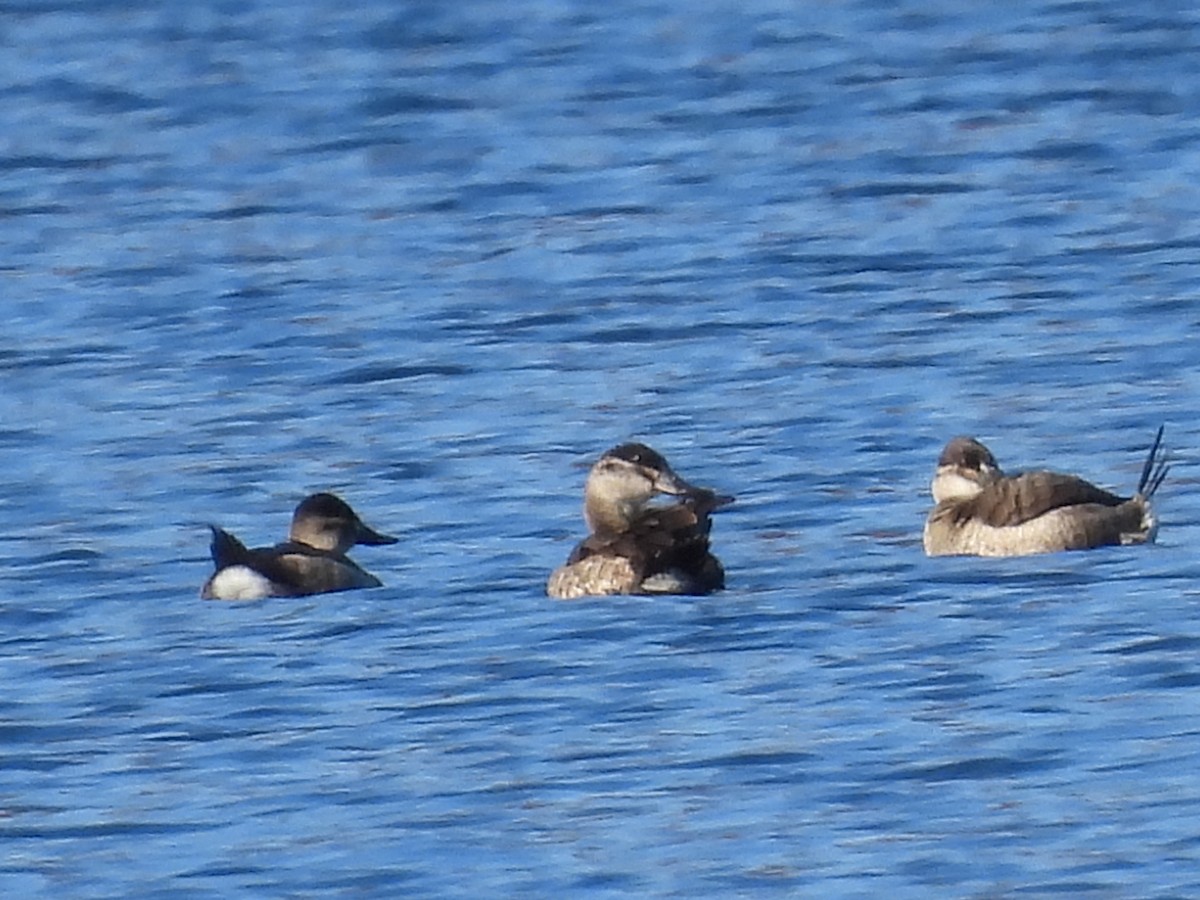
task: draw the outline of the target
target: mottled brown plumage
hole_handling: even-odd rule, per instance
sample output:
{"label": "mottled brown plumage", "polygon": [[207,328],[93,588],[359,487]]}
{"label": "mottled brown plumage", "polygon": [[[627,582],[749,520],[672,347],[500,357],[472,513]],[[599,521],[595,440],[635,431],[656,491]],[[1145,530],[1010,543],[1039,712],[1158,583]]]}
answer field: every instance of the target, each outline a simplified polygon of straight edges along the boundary
{"label": "mottled brown plumage", "polygon": [[[676,475],[661,455],[642,444],[624,444],[610,450],[592,467],[585,492],[585,518],[592,533],[575,547],[565,565],[552,572],[546,588],[549,595],[560,599],[593,595],[654,593],[705,594],[724,587],[724,573],[720,563],[709,551],[710,514],[734,499],[689,484]],[[679,500],[665,505],[648,505],[653,497],[663,494],[678,496]]]}
{"label": "mottled brown plumage", "polygon": [[926,521],[923,540],[928,555],[1013,556],[1153,541],[1158,525],[1149,502],[1169,470],[1161,456],[1161,427],[1148,455],[1135,496],[1123,498],[1075,476],[1043,471],[1004,476],[987,447],[972,438],[954,438],[942,452],[932,486],[936,504]]}
{"label": "mottled brown plumage", "polygon": [[975,519],[993,527],[1009,527],[1027,522],[1058,508],[1092,504],[1104,507],[1118,507],[1127,500],[1073,476],[1045,471],[1036,471],[1001,478],[992,482],[976,496],[955,503],[951,514],[955,521]]}

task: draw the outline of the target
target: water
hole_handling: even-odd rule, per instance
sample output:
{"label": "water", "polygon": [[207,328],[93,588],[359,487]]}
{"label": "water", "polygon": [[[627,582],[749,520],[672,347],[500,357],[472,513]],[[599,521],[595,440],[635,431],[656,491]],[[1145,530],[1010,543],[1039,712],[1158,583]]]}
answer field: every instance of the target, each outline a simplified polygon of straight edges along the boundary
{"label": "water", "polygon": [[[1191,896],[1200,892],[1200,828],[1196,484],[1200,165],[1200,23],[1192,12],[1114,4],[744,3],[72,3],[7,3],[0,19],[0,242],[5,326],[0,346],[0,674],[0,892],[20,897],[433,896]],[[949,435],[977,433],[1007,466],[1054,465],[1128,492],[1156,427],[1165,421],[1173,459],[1157,546],[1009,561],[925,560],[918,540],[933,460]],[[543,580],[579,536],[584,467],[604,448],[633,436],[655,445],[686,477],[740,497],[715,528],[730,590],[713,597],[549,602]],[[374,591],[246,605],[200,602],[210,521],[259,544],[280,538],[293,504],[311,490],[335,490],[402,544],[355,553],[388,586]]]}

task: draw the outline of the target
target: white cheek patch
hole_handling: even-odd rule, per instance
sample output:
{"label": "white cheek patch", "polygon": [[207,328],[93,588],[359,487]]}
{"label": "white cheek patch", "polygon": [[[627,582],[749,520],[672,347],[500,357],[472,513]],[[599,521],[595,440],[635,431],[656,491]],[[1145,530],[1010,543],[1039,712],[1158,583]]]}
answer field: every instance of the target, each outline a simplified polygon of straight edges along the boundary
{"label": "white cheek patch", "polygon": [[957,499],[968,499],[975,496],[981,491],[982,487],[979,482],[961,475],[956,472],[947,472],[937,474],[931,483],[931,492],[936,503],[940,503],[946,500]]}

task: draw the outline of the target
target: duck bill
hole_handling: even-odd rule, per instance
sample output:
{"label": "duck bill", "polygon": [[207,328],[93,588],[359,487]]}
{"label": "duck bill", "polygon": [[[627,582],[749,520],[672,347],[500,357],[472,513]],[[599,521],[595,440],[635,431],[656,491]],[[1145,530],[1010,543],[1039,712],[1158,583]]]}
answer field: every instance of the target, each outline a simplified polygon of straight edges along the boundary
{"label": "duck bill", "polygon": [[659,493],[680,496],[693,494],[700,489],[681,478],[669,469],[664,469],[656,473],[653,484],[654,490]]}
{"label": "duck bill", "polygon": [[714,491],[691,484],[670,471],[664,471],[657,476],[654,485],[655,489],[661,493],[684,497],[697,505],[707,510],[714,510],[734,502],[734,497],[715,493]]}
{"label": "duck bill", "polygon": [[369,546],[390,545],[398,542],[398,538],[383,534],[372,529],[360,521],[358,524],[356,543]]}

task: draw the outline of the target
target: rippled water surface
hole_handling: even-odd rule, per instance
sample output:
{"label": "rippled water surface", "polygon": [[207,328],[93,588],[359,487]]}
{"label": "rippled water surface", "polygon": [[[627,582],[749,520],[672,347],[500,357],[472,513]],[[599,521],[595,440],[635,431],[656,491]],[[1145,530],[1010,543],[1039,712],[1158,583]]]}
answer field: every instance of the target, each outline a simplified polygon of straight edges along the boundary
{"label": "rippled water surface", "polygon": [[[1195,458],[1200,418],[1200,16],[1162,4],[781,2],[135,3],[4,3],[0,23],[0,511],[0,894],[13,897],[444,896],[1196,896],[1200,891],[1200,606]],[[1129,493],[1154,430],[1165,421],[1174,468],[1161,493],[1158,545],[1003,561],[925,559],[919,537],[933,461],[951,434],[977,433],[1008,466],[1053,465]],[[710,598],[546,600],[543,580],[581,534],[580,491],[589,460],[630,437],[653,443],[688,478],[739,495],[714,531],[730,589]],[[211,521],[259,545],[282,538],[293,504],[314,490],[335,490],[401,544],[355,551],[386,588],[249,605],[199,601]]]}

